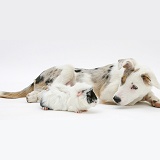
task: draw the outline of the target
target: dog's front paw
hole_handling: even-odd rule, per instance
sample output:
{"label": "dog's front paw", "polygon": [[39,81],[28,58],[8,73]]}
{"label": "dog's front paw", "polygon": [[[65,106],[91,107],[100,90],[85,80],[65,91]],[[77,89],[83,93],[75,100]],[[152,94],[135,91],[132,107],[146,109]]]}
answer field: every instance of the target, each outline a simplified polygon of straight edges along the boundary
{"label": "dog's front paw", "polygon": [[157,101],[155,100],[152,101],[152,106],[159,108],[160,108],[160,100]]}

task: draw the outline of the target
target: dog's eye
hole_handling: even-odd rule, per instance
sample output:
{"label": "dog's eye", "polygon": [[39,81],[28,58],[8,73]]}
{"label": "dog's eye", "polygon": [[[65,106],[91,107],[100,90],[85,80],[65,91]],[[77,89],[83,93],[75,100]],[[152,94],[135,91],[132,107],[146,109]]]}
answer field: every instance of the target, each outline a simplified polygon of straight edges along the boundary
{"label": "dog's eye", "polygon": [[135,85],[132,85],[131,89],[137,90],[139,88]]}

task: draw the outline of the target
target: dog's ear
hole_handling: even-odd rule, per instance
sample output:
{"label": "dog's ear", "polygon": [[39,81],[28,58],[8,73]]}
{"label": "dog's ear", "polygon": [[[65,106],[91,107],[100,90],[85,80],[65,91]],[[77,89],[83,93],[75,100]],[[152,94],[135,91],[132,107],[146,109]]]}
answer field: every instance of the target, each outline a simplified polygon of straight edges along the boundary
{"label": "dog's ear", "polygon": [[155,75],[154,76],[153,72],[150,72],[146,73],[141,75],[141,76],[145,84],[153,86],[159,89],[160,89],[160,84],[157,79]]}
{"label": "dog's ear", "polygon": [[150,76],[146,73],[144,74],[141,75],[141,76],[143,80],[146,85],[151,85],[151,80]]}
{"label": "dog's ear", "polygon": [[121,69],[122,67],[129,70],[134,70],[136,63],[134,59],[130,58],[128,59],[122,59],[118,60],[118,68]]}

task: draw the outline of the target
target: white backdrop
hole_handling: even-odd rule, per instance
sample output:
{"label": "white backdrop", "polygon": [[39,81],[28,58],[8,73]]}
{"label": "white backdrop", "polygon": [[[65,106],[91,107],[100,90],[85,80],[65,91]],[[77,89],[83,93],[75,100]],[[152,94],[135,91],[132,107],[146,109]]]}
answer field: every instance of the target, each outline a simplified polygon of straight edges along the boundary
{"label": "white backdrop", "polygon": [[[150,67],[154,72],[160,82],[160,76],[159,72],[160,64],[160,31],[159,16],[160,14],[158,1],[118,1],[114,0],[110,1],[98,0],[72,1],[74,0],[44,1],[22,1],[16,0],[14,1],[6,0],[0,2],[0,69],[0,90],[9,91],[15,91],[20,90],[28,85],[44,70],[57,65],[71,64],[76,67],[89,68],[93,68],[116,62],[119,59],[132,57],[141,63]],[[46,159],[90,159],[129,160],[139,160],[143,159],[150,160],[159,160],[160,128],[159,130],[160,114],[160,110],[149,106],[145,104],[141,104],[131,107],[109,106],[99,104],[94,108],[90,109],[87,113],[78,114],[67,112],[42,111],[39,104],[27,104],[24,98],[14,100],[0,99],[0,122],[1,126],[0,137],[0,148],[1,150],[0,159],[7,160],[14,159],[18,160]],[[159,98],[160,96],[160,91],[153,89]]]}

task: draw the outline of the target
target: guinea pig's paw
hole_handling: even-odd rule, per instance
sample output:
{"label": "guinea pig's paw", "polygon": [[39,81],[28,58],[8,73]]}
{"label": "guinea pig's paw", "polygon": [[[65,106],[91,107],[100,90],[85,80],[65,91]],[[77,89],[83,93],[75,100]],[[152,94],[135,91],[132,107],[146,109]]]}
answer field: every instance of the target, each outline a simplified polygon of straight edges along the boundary
{"label": "guinea pig's paw", "polygon": [[47,107],[42,107],[43,110],[49,110],[49,108]]}
{"label": "guinea pig's paw", "polygon": [[74,112],[76,113],[82,113],[82,111],[80,110],[76,111]]}
{"label": "guinea pig's paw", "polygon": [[82,110],[82,112],[87,112],[87,110]]}
{"label": "guinea pig's paw", "polygon": [[80,110],[76,111],[76,113],[88,112],[86,111],[88,110]]}

